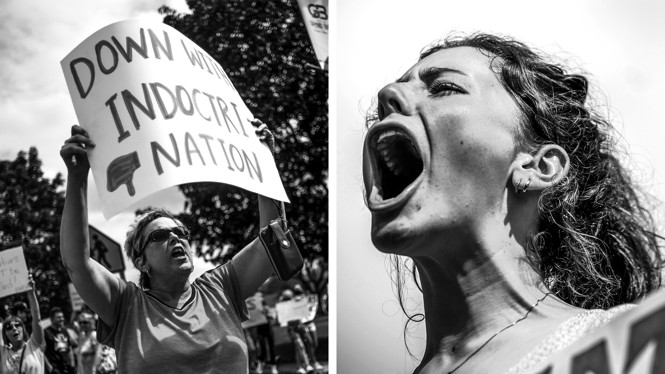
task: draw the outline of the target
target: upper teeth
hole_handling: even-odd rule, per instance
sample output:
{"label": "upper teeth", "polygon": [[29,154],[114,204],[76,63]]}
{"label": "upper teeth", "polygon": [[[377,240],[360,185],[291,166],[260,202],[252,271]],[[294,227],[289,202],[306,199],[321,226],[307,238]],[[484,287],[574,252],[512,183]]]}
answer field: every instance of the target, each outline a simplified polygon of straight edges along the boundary
{"label": "upper teeth", "polygon": [[404,134],[395,130],[387,130],[387,131],[380,133],[376,141],[376,148],[388,169],[395,175],[403,175],[406,171],[403,165],[399,162],[398,151],[397,147],[392,147],[393,144],[398,137],[402,139],[408,139],[412,147],[414,147],[410,139]]}

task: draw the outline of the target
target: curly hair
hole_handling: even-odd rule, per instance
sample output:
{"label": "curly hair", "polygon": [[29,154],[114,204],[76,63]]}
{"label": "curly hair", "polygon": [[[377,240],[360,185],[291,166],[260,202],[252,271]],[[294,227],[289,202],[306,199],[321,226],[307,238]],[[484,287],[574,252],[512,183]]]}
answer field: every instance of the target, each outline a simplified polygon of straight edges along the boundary
{"label": "curly hair", "polygon": [[655,233],[655,223],[650,213],[644,206],[627,170],[619,162],[612,124],[587,104],[588,82],[584,76],[566,72],[565,68],[525,44],[505,36],[477,33],[466,36],[452,35],[441,42],[424,50],[421,54],[422,59],[440,50],[458,47],[473,47],[490,57],[490,67],[520,109],[521,115],[516,141],[528,150],[535,150],[546,144],[556,144],[564,148],[570,158],[569,173],[562,181],[543,191],[538,202],[538,221],[535,233],[527,238],[526,255],[534,269],[538,272],[551,292],[571,305],[589,309],[596,308],[606,309],[619,304],[633,302],[660,286],[662,263],[662,237]]}
{"label": "curly hair", "polygon": [[[183,224],[170,212],[164,209],[156,208],[137,217],[130,226],[127,232],[124,244],[124,250],[128,258],[135,264],[135,261],[143,255],[140,251],[144,243],[142,240],[141,234],[147,225],[156,219],[163,217],[169,218],[176,222],[179,226]],[[149,275],[141,271],[139,279],[139,287],[146,289],[151,289]]]}

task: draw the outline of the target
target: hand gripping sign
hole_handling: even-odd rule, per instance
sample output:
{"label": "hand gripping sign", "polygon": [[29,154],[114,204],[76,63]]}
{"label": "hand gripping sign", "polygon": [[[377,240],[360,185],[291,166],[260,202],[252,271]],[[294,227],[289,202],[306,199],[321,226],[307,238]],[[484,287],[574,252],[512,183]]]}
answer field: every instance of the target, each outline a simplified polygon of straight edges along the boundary
{"label": "hand gripping sign", "polygon": [[187,183],[208,181],[227,183],[282,201],[288,201],[274,161],[268,148],[259,141],[250,122],[253,117],[221,66],[203,50],[183,35],[167,25],[140,20],[113,23],[91,35],[62,60],[61,64],[80,125],[87,130],[96,147],[88,151],[93,176],[100,195],[104,216],[108,219],[148,195],[171,186]]}

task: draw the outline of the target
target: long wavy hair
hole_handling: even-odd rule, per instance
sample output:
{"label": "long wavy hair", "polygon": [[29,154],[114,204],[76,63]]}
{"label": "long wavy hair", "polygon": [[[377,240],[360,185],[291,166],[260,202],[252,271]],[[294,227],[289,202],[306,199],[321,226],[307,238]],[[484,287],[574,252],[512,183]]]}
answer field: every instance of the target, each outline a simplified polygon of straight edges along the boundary
{"label": "long wavy hair", "polygon": [[[641,195],[627,171],[618,160],[618,150],[612,124],[587,103],[588,81],[583,75],[567,73],[567,69],[526,45],[509,37],[478,33],[465,36],[453,35],[421,52],[420,60],[440,50],[464,46],[476,48],[489,57],[491,69],[519,107],[521,115],[516,141],[527,149],[534,150],[545,144],[556,144],[564,148],[570,158],[570,169],[567,177],[557,184],[543,191],[538,202],[538,220],[535,234],[527,238],[526,255],[534,269],[538,272],[551,292],[571,305],[588,309],[598,308],[606,309],[619,304],[634,302],[660,286],[663,261],[661,250],[663,238],[655,233],[655,223],[649,211],[641,201]],[[402,300],[404,264],[395,267],[397,292],[404,311]],[[405,311],[410,320],[419,315],[410,315]],[[398,264],[400,259],[394,258],[392,264]],[[415,265],[409,267],[415,273]]]}

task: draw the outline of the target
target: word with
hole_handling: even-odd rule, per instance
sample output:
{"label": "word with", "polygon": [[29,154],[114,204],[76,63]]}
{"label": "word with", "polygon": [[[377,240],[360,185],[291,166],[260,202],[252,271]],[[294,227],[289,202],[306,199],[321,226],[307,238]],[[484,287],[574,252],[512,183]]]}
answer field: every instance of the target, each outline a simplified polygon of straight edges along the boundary
{"label": "word with", "polygon": [[[248,136],[235,103],[229,102],[234,114],[229,114],[231,108],[222,98],[196,89],[190,91],[179,84],[172,90],[163,84],[158,82],[146,84],[141,84],[143,95],[143,101],[127,89],[120,92],[124,106],[136,130],[139,130],[141,125],[137,116],[137,109],[144,113],[151,121],[158,115],[152,102],[156,102],[160,114],[166,120],[173,119],[178,111],[186,116],[192,116],[196,114],[206,121],[212,122],[213,116],[218,126],[222,127],[222,120],[228,132]],[[118,143],[129,137],[131,133],[124,127],[115,102],[118,97],[117,93],[111,96],[105,103],[110,111],[119,134]]]}

